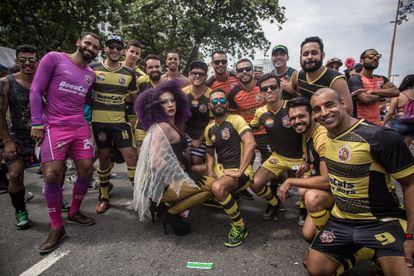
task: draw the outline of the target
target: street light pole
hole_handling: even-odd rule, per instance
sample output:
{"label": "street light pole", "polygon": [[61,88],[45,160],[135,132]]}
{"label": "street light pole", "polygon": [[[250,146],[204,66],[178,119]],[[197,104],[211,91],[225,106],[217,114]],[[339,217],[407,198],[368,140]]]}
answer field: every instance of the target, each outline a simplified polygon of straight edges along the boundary
{"label": "street light pole", "polygon": [[388,75],[388,79],[392,78],[391,77],[392,69],[393,58],[395,41],[396,35],[396,31],[398,22],[398,18],[399,14],[400,4],[401,0],[398,0],[398,3],[396,15],[394,23],[394,28],[392,40],[391,45],[390,56],[389,60]]}

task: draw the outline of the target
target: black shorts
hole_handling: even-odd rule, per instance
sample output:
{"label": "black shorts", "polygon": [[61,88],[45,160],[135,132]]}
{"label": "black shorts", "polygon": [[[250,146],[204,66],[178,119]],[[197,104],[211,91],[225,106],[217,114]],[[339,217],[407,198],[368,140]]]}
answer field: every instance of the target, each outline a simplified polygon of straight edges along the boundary
{"label": "black shorts", "polygon": [[[25,168],[27,168],[38,165],[40,163],[39,162],[35,155],[35,143],[33,140],[29,139],[15,139],[14,142],[16,144],[17,152],[17,158],[23,161],[24,163]],[[14,161],[6,158],[4,158],[4,159],[6,166],[10,166]]]}
{"label": "black shorts", "polygon": [[352,258],[354,254],[363,247],[366,247],[375,250],[375,256],[378,258],[389,256],[404,256],[403,243],[405,239],[406,220],[400,219],[395,219],[384,221],[359,221],[341,220],[331,216],[326,224],[320,231],[313,241],[311,249],[324,254],[340,263],[344,263],[346,259]]}
{"label": "black shorts", "polygon": [[131,125],[127,123],[102,123],[92,122],[92,129],[97,148],[100,149],[104,149],[111,148],[113,142],[116,148],[133,147],[133,137]]}

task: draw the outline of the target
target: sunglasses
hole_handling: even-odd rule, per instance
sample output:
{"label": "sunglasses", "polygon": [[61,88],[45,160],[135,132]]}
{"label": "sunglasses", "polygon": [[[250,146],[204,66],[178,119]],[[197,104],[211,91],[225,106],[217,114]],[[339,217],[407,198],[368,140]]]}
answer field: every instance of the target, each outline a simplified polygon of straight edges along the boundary
{"label": "sunglasses", "polygon": [[115,48],[119,51],[123,50],[125,48],[121,45],[108,45],[110,46],[106,46],[111,50],[114,50]]}
{"label": "sunglasses", "polygon": [[17,62],[21,64],[25,64],[27,62],[31,65],[32,65],[36,64],[38,60],[35,58],[29,58],[23,57],[19,57],[17,60]]}
{"label": "sunglasses", "polygon": [[216,65],[221,65],[219,64],[226,65],[227,64],[227,60],[223,59],[225,60],[215,60],[212,62]]}
{"label": "sunglasses", "polygon": [[224,105],[226,102],[226,98],[224,97],[220,98],[215,98],[211,100],[211,103],[214,105],[216,105],[220,103],[220,104]]}
{"label": "sunglasses", "polygon": [[190,72],[190,75],[193,77],[203,77],[207,74],[204,72]]}
{"label": "sunglasses", "polygon": [[375,58],[379,59],[383,56],[380,54],[367,54],[369,55],[365,55],[364,58],[374,59]]}
{"label": "sunglasses", "polygon": [[169,98],[167,99],[161,99],[161,105],[170,104],[174,103],[176,102],[174,98]]}
{"label": "sunglasses", "polygon": [[275,91],[278,87],[277,84],[272,84],[272,85],[261,87],[260,88],[261,93],[264,93],[269,92],[269,87],[271,92]]}
{"label": "sunglasses", "polygon": [[237,73],[250,72],[252,71],[252,67],[250,65],[249,67],[239,68],[236,69]]}

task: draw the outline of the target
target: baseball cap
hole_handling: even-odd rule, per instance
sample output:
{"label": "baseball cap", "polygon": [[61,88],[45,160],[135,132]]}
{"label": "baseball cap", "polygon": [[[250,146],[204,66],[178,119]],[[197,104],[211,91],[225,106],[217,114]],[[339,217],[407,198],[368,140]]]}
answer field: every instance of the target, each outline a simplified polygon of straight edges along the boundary
{"label": "baseball cap", "polygon": [[280,51],[287,54],[288,56],[288,48],[286,46],[282,45],[279,45],[275,46],[272,50],[272,56],[276,51]]}
{"label": "baseball cap", "polygon": [[122,36],[112,34],[108,36],[105,42],[105,45],[107,45],[111,42],[118,42],[122,44],[123,45],[124,45],[123,41],[121,37]]}
{"label": "baseball cap", "polygon": [[334,57],[334,58],[329,59],[326,63],[326,65],[333,63],[336,63],[340,65],[341,67],[343,64],[343,63],[341,59],[337,58]]}

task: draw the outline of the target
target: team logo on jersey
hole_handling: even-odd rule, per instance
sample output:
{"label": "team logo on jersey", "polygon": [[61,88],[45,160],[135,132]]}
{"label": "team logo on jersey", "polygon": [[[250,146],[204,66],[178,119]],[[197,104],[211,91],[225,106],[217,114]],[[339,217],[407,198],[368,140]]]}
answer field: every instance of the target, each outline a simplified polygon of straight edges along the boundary
{"label": "team logo on jersey", "polygon": [[99,73],[97,77],[97,79],[101,81],[105,80],[105,74],[103,73]]}
{"label": "team logo on jersey", "polygon": [[192,100],[191,102],[191,106],[194,108],[196,108],[197,107],[199,103],[198,100]]}
{"label": "team logo on jersey", "polygon": [[60,151],[62,151],[64,146],[65,146],[66,143],[63,141],[58,141],[57,144],[57,149]]}
{"label": "team logo on jersey", "polygon": [[269,159],[269,163],[274,165],[278,163],[279,162],[278,159],[274,158],[270,158],[272,159]]}
{"label": "team logo on jersey", "polygon": [[211,138],[211,140],[214,145],[216,138],[215,134],[212,134],[210,140]]}
{"label": "team logo on jersey", "polygon": [[273,127],[274,124],[274,120],[271,118],[267,118],[264,123],[264,124],[266,128],[269,128]]}
{"label": "team logo on jersey", "polygon": [[350,148],[346,145],[345,145],[341,147],[338,152],[338,157],[340,161],[346,162],[350,160],[351,156],[351,152],[352,152]]}
{"label": "team logo on jersey", "polygon": [[85,81],[87,85],[91,85],[92,81],[91,76],[87,74],[85,76]]}
{"label": "team logo on jersey", "polygon": [[126,80],[122,77],[119,78],[119,83],[123,85],[124,83],[125,85]]}
{"label": "team logo on jersey", "polygon": [[319,237],[320,241],[325,244],[333,243],[331,242],[333,241],[335,237],[336,238],[333,232],[333,231],[324,230],[320,236]]}
{"label": "team logo on jersey", "polygon": [[282,118],[282,122],[284,127],[289,128],[291,127],[291,125],[288,115],[287,115]]}
{"label": "team logo on jersey", "polygon": [[106,134],[104,132],[100,132],[99,134],[98,132],[98,139],[101,143],[102,142],[106,141],[107,137],[106,139]]}
{"label": "team logo on jersey", "polygon": [[259,104],[263,102],[263,98],[261,94],[257,94],[255,98],[257,103],[259,103]]}
{"label": "team logo on jersey", "polygon": [[228,128],[224,128],[221,132],[222,139],[224,140],[228,140],[230,137],[230,130]]}
{"label": "team logo on jersey", "polygon": [[205,113],[207,110],[207,106],[203,104],[202,103],[199,107],[199,111],[202,113]]}

